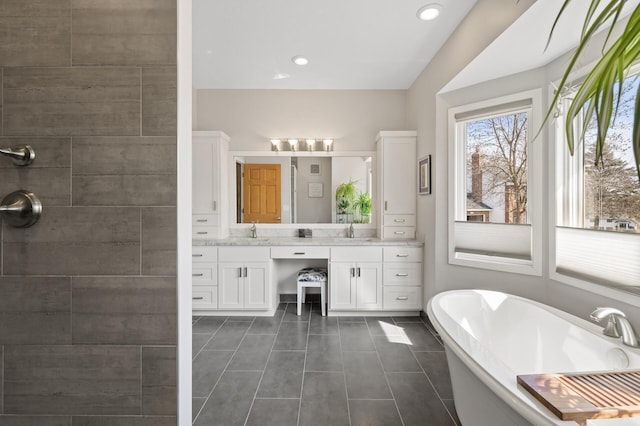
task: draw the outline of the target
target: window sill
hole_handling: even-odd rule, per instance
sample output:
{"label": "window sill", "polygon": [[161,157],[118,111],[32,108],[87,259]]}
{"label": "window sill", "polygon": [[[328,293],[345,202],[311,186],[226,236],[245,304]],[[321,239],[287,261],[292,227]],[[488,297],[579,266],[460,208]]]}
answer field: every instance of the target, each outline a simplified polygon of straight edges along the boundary
{"label": "window sill", "polygon": [[536,276],[542,276],[542,268],[531,260],[491,255],[462,252],[454,252],[449,254],[449,264],[490,270]]}

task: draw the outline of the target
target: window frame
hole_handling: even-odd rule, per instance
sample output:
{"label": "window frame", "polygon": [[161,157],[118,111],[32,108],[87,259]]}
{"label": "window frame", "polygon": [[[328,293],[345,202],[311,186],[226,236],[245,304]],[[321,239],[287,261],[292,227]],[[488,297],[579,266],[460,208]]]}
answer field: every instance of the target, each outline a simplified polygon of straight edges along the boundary
{"label": "window frame", "polygon": [[[449,264],[498,271],[537,276],[542,276],[543,252],[542,248],[543,220],[542,178],[547,168],[543,161],[543,148],[545,136],[542,132],[533,139],[542,123],[542,89],[534,89],[451,108],[448,112],[448,140],[449,144],[448,157],[448,260]],[[467,193],[466,170],[466,139],[461,132],[461,123],[466,122],[471,118],[476,118],[474,111],[478,112],[477,118],[488,117],[525,109],[515,105],[530,100],[528,124],[527,183],[528,212],[529,224],[525,225],[511,224],[503,226],[514,227],[528,227],[530,234],[530,259],[524,259],[516,255],[510,256],[509,248],[503,253],[486,253],[465,251],[456,248],[456,221],[466,222],[466,201]],[[513,233],[523,235],[523,229],[518,229]],[[493,224],[477,222],[480,226]],[[456,119],[456,116],[465,116],[465,119]],[[488,226],[487,235],[491,234]]]}

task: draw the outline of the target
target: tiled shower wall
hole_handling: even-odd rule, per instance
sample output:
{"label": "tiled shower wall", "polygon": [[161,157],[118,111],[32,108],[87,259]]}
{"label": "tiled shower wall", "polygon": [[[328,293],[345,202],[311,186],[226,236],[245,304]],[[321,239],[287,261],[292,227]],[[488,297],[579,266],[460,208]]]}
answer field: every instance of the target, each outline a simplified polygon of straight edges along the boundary
{"label": "tiled shower wall", "polygon": [[31,144],[37,155],[34,165],[18,168],[7,157],[0,157],[0,198],[17,189],[33,190],[45,206],[41,220],[32,228],[18,229],[2,224],[0,254],[0,425],[77,426],[160,426],[176,424],[176,159],[176,0],[0,0],[0,146]]}

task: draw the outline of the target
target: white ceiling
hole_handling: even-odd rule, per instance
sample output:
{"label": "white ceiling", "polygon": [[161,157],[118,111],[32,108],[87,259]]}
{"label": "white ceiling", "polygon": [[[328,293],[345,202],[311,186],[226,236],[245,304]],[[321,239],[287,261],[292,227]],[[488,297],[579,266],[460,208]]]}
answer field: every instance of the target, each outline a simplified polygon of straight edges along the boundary
{"label": "white ceiling", "polygon": [[[195,88],[238,89],[407,89],[413,82],[475,3],[477,0],[193,0],[193,83]],[[444,9],[436,21],[421,21],[416,18],[416,11],[423,5],[436,2]],[[290,59],[296,55],[304,55],[311,61],[304,67],[294,65]],[[290,77],[274,79],[278,74]]]}

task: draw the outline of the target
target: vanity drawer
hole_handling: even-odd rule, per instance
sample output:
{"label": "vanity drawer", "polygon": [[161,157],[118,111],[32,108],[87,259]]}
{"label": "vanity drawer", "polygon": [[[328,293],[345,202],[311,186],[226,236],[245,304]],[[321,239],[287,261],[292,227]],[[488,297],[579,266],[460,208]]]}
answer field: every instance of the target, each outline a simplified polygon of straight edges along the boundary
{"label": "vanity drawer", "polygon": [[217,264],[194,264],[192,270],[192,285],[195,286],[213,285],[217,285]]}
{"label": "vanity drawer", "polygon": [[296,246],[288,247],[284,246],[282,247],[271,247],[271,259],[294,259],[298,258],[309,259],[330,259],[330,247],[322,247]]}
{"label": "vanity drawer", "polygon": [[217,238],[218,234],[218,228],[215,226],[193,226],[192,229],[192,235],[193,239],[208,239]]}
{"label": "vanity drawer", "polygon": [[218,286],[203,286],[201,287],[194,287],[192,291],[192,307],[195,309],[201,308],[202,309],[217,309],[218,305],[217,296]]}
{"label": "vanity drawer", "polygon": [[346,246],[342,247],[331,247],[331,261],[350,262],[378,262],[382,261],[382,247],[350,246]]}
{"label": "vanity drawer", "polygon": [[196,227],[209,226],[214,226],[216,225],[216,221],[217,215],[193,215],[192,218],[192,226]]}
{"label": "vanity drawer", "polygon": [[383,235],[384,239],[411,239],[411,240],[415,239],[415,227],[389,227],[385,226],[383,229]]}
{"label": "vanity drawer", "polygon": [[400,285],[417,286],[421,285],[422,281],[422,269],[420,263],[409,263],[405,264],[395,264],[392,266],[385,264],[383,267],[383,285],[392,285],[396,286]]}
{"label": "vanity drawer", "polygon": [[418,310],[422,309],[422,288],[417,286],[393,286],[389,287],[383,287],[383,310]]}
{"label": "vanity drawer", "polygon": [[270,251],[269,247],[260,247],[239,246],[235,247],[220,247],[218,250],[218,260],[221,262],[262,262],[270,260]]}
{"label": "vanity drawer", "polygon": [[385,214],[383,217],[383,226],[409,226],[413,227],[416,226],[416,215],[395,215]]}
{"label": "vanity drawer", "polygon": [[383,247],[383,262],[422,262],[422,248],[417,247],[394,246],[390,247]]}
{"label": "vanity drawer", "polygon": [[217,247],[193,246],[192,249],[192,263],[211,262],[217,262],[218,251]]}

